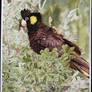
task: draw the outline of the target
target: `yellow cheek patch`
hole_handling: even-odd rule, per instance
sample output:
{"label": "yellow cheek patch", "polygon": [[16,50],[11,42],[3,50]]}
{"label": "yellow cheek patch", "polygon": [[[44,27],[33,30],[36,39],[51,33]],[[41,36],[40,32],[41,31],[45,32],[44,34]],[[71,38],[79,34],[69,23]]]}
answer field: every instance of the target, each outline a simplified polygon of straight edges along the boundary
{"label": "yellow cheek patch", "polygon": [[36,23],[37,21],[37,17],[35,16],[31,16],[30,18],[30,22],[32,25]]}

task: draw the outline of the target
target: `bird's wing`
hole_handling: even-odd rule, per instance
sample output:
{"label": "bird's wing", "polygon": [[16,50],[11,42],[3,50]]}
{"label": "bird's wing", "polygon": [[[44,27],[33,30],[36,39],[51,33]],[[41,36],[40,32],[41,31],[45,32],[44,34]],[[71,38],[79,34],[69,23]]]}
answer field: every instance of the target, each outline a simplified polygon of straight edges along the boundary
{"label": "bird's wing", "polygon": [[74,51],[79,55],[81,55],[81,53],[80,49],[77,45],[70,41],[64,38],[63,35],[57,34],[56,30],[54,29],[52,29],[54,33],[57,38],[62,39],[64,40],[64,44],[66,44],[70,47],[74,47]]}
{"label": "bird's wing", "polygon": [[74,50],[77,54],[81,55],[81,53],[80,49],[77,45],[70,41],[64,38],[62,39],[64,40],[67,45],[68,43],[68,46],[73,47],[75,47]]}
{"label": "bird's wing", "polygon": [[64,43],[64,41],[61,36],[59,38],[58,34],[56,37],[56,33],[55,35],[52,29],[44,30],[44,32],[42,28],[42,30],[40,29],[37,34],[36,38],[35,38],[37,42],[39,45],[40,46],[42,46],[46,48],[49,48],[50,52],[51,50],[52,52],[53,48],[57,48],[57,50],[59,54],[60,56],[61,54],[61,47]]}
{"label": "bird's wing", "polygon": [[79,47],[70,41],[66,40],[68,39],[63,38],[63,36],[58,34],[57,33],[55,29],[51,28],[50,28],[45,32],[41,32],[43,33],[39,32],[40,33],[39,36],[38,35],[39,39],[40,40],[37,40],[40,45],[45,46],[45,47],[50,49],[51,51],[53,48],[57,48],[57,49],[60,53],[61,49],[61,46],[64,45],[68,45],[70,47],[75,47],[74,51],[78,54],[80,55],[81,53]]}

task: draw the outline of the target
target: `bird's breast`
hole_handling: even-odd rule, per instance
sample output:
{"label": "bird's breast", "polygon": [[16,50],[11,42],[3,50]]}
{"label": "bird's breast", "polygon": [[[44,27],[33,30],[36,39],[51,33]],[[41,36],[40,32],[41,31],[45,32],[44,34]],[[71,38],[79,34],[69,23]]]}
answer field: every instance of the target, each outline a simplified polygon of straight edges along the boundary
{"label": "bird's breast", "polygon": [[41,40],[37,40],[40,38],[36,36],[38,35],[30,35],[29,38],[30,46],[33,51],[39,54],[40,54],[40,51],[45,49],[45,47],[41,45],[39,41]]}

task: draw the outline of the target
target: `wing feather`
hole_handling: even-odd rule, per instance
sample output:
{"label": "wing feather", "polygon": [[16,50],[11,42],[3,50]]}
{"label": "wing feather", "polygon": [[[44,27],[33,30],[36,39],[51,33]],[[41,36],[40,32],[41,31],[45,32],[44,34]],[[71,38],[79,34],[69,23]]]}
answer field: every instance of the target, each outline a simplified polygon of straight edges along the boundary
{"label": "wing feather", "polygon": [[[39,40],[37,39],[38,43],[41,44],[42,46],[45,46],[46,48],[49,48],[51,51],[53,48],[57,48],[58,51],[61,50],[62,45],[68,45],[68,47],[75,47],[75,49],[74,50],[77,54],[81,55],[81,52],[78,46],[71,42],[72,42],[66,39],[63,36],[57,33],[55,29],[50,27],[48,30],[46,30],[46,32],[45,31],[43,32],[43,28],[42,31],[38,33],[39,34],[37,37],[39,37]],[[40,33],[40,34],[39,33]]]}

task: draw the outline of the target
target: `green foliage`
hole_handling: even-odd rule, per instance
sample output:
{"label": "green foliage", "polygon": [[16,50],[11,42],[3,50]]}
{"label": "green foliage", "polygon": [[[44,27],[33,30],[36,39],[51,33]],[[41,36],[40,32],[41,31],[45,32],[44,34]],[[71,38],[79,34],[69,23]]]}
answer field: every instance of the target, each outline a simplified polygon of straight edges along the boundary
{"label": "green foliage", "polygon": [[[33,52],[30,52],[29,48],[23,48],[22,53],[26,53],[25,54],[21,59],[19,56],[19,60],[18,60],[14,62],[12,60],[8,62],[3,61],[3,92],[6,92],[7,89],[7,92],[21,92],[23,89],[23,92],[33,92],[31,91],[40,92],[49,92],[47,91],[54,92],[52,91],[57,92],[61,91],[64,92],[64,90],[63,90],[65,86],[69,86],[70,88],[68,89],[71,89],[73,85],[70,85],[72,80],[73,80],[72,75],[76,72],[70,68],[69,65],[69,60],[75,57],[72,55],[74,48],[69,48],[71,49],[67,50],[67,46],[65,44],[62,48],[63,53],[64,53],[62,57],[58,57],[57,49],[53,49],[50,53],[48,49],[42,50],[41,51],[41,55],[38,55]],[[76,75],[75,77],[77,77]]]}

